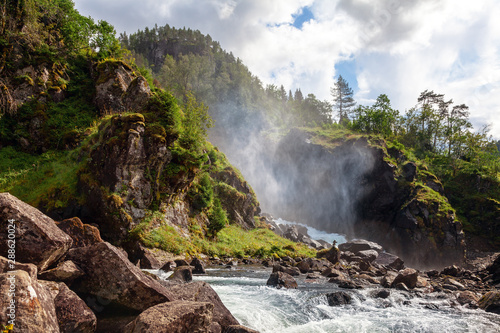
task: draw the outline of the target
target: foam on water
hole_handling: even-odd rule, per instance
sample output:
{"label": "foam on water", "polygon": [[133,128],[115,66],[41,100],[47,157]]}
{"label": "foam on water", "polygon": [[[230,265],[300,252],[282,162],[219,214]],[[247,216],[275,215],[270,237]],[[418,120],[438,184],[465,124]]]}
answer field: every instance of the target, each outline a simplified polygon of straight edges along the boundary
{"label": "foam on water", "polygon": [[378,299],[371,297],[372,289],[357,291],[348,290],[354,299],[350,305],[329,307],[326,297],[327,293],[341,290],[333,284],[313,284],[298,278],[299,288],[290,290],[267,287],[266,283],[271,271],[267,269],[247,271],[243,268],[232,271],[224,269],[209,270],[208,275],[195,276],[194,279],[206,281],[212,286],[226,306],[241,324],[257,330],[262,333],[269,333],[358,332],[451,332],[500,332],[500,316],[479,310],[472,310],[453,306],[449,300],[438,295],[418,297],[401,291],[391,290],[391,296],[386,299]]}

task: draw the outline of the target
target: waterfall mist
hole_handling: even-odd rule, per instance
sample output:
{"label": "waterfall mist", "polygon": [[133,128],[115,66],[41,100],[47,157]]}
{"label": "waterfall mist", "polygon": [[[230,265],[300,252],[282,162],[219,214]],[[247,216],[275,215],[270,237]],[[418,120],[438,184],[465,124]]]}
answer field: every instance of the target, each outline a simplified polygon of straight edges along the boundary
{"label": "waterfall mist", "polygon": [[256,193],[263,212],[269,213],[276,217],[282,217],[289,220],[304,223],[325,231],[343,233],[349,236],[354,236],[353,227],[358,218],[360,201],[367,191],[369,186],[365,176],[372,170],[374,163],[372,152],[354,140],[328,151],[322,146],[311,143],[307,133],[293,128],[287,135],[276,142],[265,137],[263,131],[270,129],[258,114],[250,114],[239,109],[230,115],[218,120],[218,125],[210,134],[211,141],[225,153],[231,162],[239,169]]}

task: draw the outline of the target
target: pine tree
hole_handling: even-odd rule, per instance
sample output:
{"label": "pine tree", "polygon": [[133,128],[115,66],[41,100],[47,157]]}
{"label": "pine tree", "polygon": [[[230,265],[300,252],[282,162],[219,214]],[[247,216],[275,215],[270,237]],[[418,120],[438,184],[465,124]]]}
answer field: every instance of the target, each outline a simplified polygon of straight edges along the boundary
{"label": "pine tree", "polygon": [[341,123],[348,119],[348,115],[350,115],[356,104],[353,98],[353,92],[346,81],[345,81],[340,74],[336,83],[331,89],[331,94],[333,98],[334,106],[337,112],[339,119],[339,123]]}

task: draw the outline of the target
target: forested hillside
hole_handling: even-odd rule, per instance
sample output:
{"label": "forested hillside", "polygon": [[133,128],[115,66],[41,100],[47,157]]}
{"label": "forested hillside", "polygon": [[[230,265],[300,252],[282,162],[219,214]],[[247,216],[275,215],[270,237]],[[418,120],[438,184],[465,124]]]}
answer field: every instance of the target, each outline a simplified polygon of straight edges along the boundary
{"label": "forested hillside", "polygon": [[[385,139],[440,178],[444,186],[446,195],[455,209],[472,243],[479,247],[496,248],[500,246],[500,178],[500,156],[497,142],[492,141],[488,134],[488,128],[473,129],[469,119],[470,111],[467,105],[456,104],[447,96],[428,90],[422,92],[408,112],[402,113],[392,107],[388,95],[380,95],[372,106],[356,105],[347,82],[340,77],[332,90],[332,101],[320,101],[312,93],[304,97],[299,88],[295,92],[273,85],[263,86],[259,79],[251,74],[241,61],[223,50],[219,43],[197,31],[173,28],[168,25],[138,32],[129,36],[121,35],[122,45],[130,50],[137,61],[150,69],[157,84],[171,88],[177,96],[183,96],[190,90],[209,107],[209,112],[216,121],[212,138],[229,151],[233,150],[250,151],[244,148],[252,145],[251,153],[255,150],[254,142],[258,141],[262,148],[262,138],[279,137],[295,126],[320,127],[324,129],[337,129],[340,136],[358,133]],[[241,153],[234,153],[248,165],[254,165],[251,160],[245,161]]]}

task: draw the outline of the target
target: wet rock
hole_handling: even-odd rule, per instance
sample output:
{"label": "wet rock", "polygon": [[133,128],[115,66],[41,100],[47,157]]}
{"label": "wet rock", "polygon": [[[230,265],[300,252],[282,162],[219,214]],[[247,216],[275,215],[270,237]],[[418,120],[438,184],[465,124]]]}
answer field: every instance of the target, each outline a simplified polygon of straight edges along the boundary
{"label": "wet rock", "polygon": [[129,261],[123,252],[106,242],[101,242],[87,247],[71,249],[68,253],[67,259],[71,260],[77,264],[86,274],[73,283],[72,287],[75,291],[88,294],[99,297],[107,302],[115,304],[131,309],[142,311],[157,304],[169,301],[174,297],[158,282],[149,277]]}
{"label": "wet rock", "polygon": [[226,333],[258,333],[258,331],[239,325],[234,325],[227,327],[227,329],[223,332]]}
{"label": "wet rock", "polygon": [[85,273],[76,265],[72,261],[68,260],[61,263],[56,267],[52,269],[42,272],[38,277],[43,280],[56,281],[67,282],[69,283],[81,276]]}
{"label": "wet rock", "polygon": [[273,273],[278,272],[283,272],[292,276],[298,276],[300,275],[300,271],[299,268],[295,267],[287,267],[277,264],[273,266]]}
{"label": "wet rock", "polygon": [[196,257],[191,261],[190,266],[193,266],[194,268],[192,272],[194,274],[206,274],[206,271],[203,264],[199,258],[197,257]]}
{"label": "wet rock", "polygon": [[399,282],[399,283],[394,284],[394,288],[398,290],[405,291],[407,291],[408,293],[409,289],[408,286],[404,283],[403,282]]}
{"label": "wet rock", "polygon": [[[35,208],[25,203],[8,193],[0,193],[0,253],[4,254],[8,253],[9,240],[7,230],[14,227],[15,233],[16,248],[23,250],[16,252],[16,261],[35,264],[41,272],[61,258],[71,246],[73,241],[68,235],[58,228],[53,220]],[[12,225],[7,221],[13,221]]]}
{"label": "wet rock", "polygon": [[306,279],[315,280],[323,278],[324,277],[317,273],[309,273],[308,275],[307,273]]}
{"label": "wet rock", "polygon": [[73,239],[73,243],[72,248],[78,247],[82,247],[92,245],[99,242],[103,242],[103,241],[100,235],[99,229],[94,226],[88,224],[84,224],[77,216],[73,218],[67,219],[56,223],[56,225]]}
{"label": "wet rock", "polygon": [[478,306],[479,297],[474,292],[467,290],[466,291],[462,291],[458,293],[457,297],[457,301],[462,305],[466,305],[470,308],[477,308]]}
{"label": "wet rock", "polygon": [[390,295],[390,290],[386,289],[380,289],[382,290],[377,290],[373,295],[374,298],[378,298],[385,299],[389,297]]}
{"label": "wet rock", "polygon": [[298,287],[297,283],[294,278],[290,275],[286,273],[279,271],[278,272],[272,273],[268,280],[266,284],[269,286],[273,286],[279,289],[281,288],[294,289]]}
{"label": "wet rock", "polygon": [[481,298],[478,303],[479,308],[480,308],[488,312],[497,313],[495,314],[500,314],[500,291],[496,290],[495,290],[487,292],[485,295],[484,294]]}
{"label": "wet rock", "polygon": [[77,294],[70,290],[63,282],[42,281],[38,281],[49,290],[54,301],[57,319],[61,333],[90,333],[95,332],[97,324],[97,320],[95,315],[82,299],[79,298]]}
{"label": "wet rock", "polygon": [[331,306],[338,306],[343,305],[350,304],[352,300],[352,298],[348,293],[341,291],[338,292],[330,293],[326,295],[328,303]]}
{"label": "wet rock", "polygon": [[[460,291],[466,290],[465,286],[459,282],[454,279],[450,278],[446,278],[444,281],[443,287],[446,289],[455,290],[462,290]],[[447,288],[444,286],[451,286],[454,288]]]}
{"label": "wet rock", "polygon": [[346,276],[338,276],[340,277],[336,277],[330,278],[329,283],[333,283],[337,284],[339,288],[350,289],[358,289],[363,287]]}
{"label": "wet rock", "polygon": [[144,311],[132,322],[125,327],[123,333],[139,333],[152,332],[159,333],[186,332],[184,333],[193,332],[207,332],[212,322],[213,312],[213,306],[211,303],[203,302],[175,301],[164,303],[151,307]]}
{"label": "wet rock", "polygon": [[381,283],[381,285],[385,287],[385,288],[389,288],[392,287],[393,283],[397,276],[397,273],[390,271],[388,271],[386,275],[382,278]]}
{"label": "wet rock", "polygon": [[436,270],[429,270],[431,271],[427,271],[426,273],[428,277],[432,278],[437,277],[439,276],[439,272]]}
{"label": "wet rock", "polygon": [[0,257],[0,274],[2,273],[6,273],[13,270],[22,270],[27,272],[32,279],[36,279],[38,270],[36,266],[32,264],[26,264],[18,262],[13,263],[15,264],[13,269],[9,266],[13,264],[6,258],[1,256]]}
{"label": "wet rock", "polygon": [[[56,311],[53,298],[47,288],[41,284],[36,279],[32,279],[26,271],[20,270],[0,274],[0,306],[2,310],[0,314],[0,323],[6,323],[10,320],[15,319],[15,332],[60,332],[58,323],[57,322]],[[11,305],[11,298],[7,296],[12,287],[15,288],[15,305]]]}
{"label": "wet rock", "polygon": [[208,302],[214,305],[213,314],[213,321],[219,324],[223,329],[232,325],[238,325],[239,323],[224,305],[217,294],[208,283],[200,281],[180,285],[176,285],[168,286],[167,288],[171,294],[173,294],[176,300],[199,302]]}
{"label": "wet rock", "polygon": [[179,266],[174,269],[174,273],[173,274],[169,276],[168,280],[173,281],[175,281],[183,283],[191,282],[192,280],[192,267],[190,266]]}
{"label": "wet rock", "polygon": [[378,256],[374,261],[375,264],[383,265],[385,267],[393,269],[398,271],[404,268],[404,262],[398,256],[385,252],[381,252]]}
{"label": "wet rock", "polygon": [[403,270],[399,272],[399,273],[395,279],[392,284],[396,286],[400,283],[404,283],[408,288],[412,289],[416,287],[418,279],[418,273],[415,269],[409,268],[407,268]]}
{"label": "wet rock", "polygon": [[176,266],[175,262],[169,261],[170,262],[166,262],[160,269],[166,272],[172,271]]}

